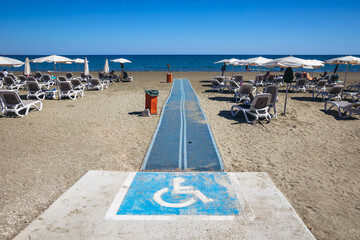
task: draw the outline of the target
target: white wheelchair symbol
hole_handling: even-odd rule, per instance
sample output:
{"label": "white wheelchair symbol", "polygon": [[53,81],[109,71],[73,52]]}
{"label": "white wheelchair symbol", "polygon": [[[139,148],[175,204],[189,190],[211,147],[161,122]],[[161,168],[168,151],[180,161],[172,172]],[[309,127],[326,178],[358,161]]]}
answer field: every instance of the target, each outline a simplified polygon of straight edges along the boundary
{"label": "white wheelchair symbol", "polygon": [[199,200],[206,204],[207,203],[209,203],[215,201],[211,198],[206,197],[200,190],[195,190],[193,186],[180,186],[181,183],[185,182],[185,178],[178,177],[173,179],[173,194],[189,194],[193,195],[191,198],[184,202],[175,203],[171,203],[167,202],[162,199],[162,195],[170,191],[169,188],[166,187],[159,190],[154,194],[153,199],[160,205],[165,207],[174,208],[180,208],[187,207],[195,203]]}

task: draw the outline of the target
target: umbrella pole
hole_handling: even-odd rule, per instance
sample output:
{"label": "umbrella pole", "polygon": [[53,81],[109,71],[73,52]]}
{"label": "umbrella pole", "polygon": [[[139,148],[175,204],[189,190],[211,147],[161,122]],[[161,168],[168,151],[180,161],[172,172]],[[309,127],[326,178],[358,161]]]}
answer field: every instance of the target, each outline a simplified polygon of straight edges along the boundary
{"label": "umbrella pole", "polygon": [[349,62],[347,65],[347,68],[345,74],[344,84],[344,88],[341,94],[341,98],[342,100],[344,90],[345,90],[346,83],[348,70],[349,66]]}
{"label": "umbrella pole", "polygon": [[286,83],[286,94],[285,98],[284,111],[284,116],[286,116],[286,110],[287,102],[288,88],[288,83]]}

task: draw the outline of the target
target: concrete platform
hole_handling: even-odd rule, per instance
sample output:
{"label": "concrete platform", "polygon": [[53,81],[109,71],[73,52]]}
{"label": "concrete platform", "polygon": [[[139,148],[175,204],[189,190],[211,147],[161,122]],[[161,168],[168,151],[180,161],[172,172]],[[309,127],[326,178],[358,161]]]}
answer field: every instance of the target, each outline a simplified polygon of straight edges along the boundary
{"label": "concrete platform", "polygon": [[150,239],[315,239],[285,198],[275,186],[266,173],[241,173],[205,172],[197,173],[179,172],[175,173],[127,172],[90,171],[56,201],[40,216],[18,235],[15,239]]}

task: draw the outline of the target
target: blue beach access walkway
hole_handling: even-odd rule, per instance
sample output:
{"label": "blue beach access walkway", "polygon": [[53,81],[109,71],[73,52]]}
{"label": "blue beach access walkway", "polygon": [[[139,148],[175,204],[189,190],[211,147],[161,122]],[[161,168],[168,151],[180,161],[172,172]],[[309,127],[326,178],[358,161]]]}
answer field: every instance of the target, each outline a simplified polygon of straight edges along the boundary
{"label": "blue beach access walkway", "polygon": [[162,111],[159,123],[147,152],[142,165],[141,170],[146,171],[224,171],[223,163],[206,118],[203,112],[198,99],[188,79],[175,79],[169,96]]}

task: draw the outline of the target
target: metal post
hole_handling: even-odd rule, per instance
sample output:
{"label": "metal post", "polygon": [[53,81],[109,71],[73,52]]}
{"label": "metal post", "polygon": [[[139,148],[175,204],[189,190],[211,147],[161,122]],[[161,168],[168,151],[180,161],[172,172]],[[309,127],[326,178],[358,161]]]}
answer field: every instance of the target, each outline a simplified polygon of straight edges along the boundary
{"label": "metal post", "polygon": [[286,94],[285,98],[284,111],[284,116],[286,116],[286,108],[287,102],[288,88],[288,83],[286,83]]}
{"label": "metal post", "polygon": [[344,84],[344,88],[341,94],[341,100],[343,97],[343,95],[345,88],[347,78],[347,74],[349,66],[349,63],[347,63],[347,67],[345,75]]}

